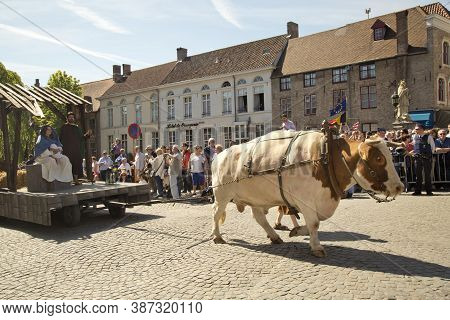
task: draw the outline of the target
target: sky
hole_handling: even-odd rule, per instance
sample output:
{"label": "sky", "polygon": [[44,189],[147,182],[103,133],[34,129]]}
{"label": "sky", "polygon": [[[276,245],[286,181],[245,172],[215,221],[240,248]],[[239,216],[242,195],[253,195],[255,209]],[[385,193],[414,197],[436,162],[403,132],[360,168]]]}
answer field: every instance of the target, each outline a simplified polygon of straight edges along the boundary
{"label": "sky", "polygon": [[[113,64],[131,64],[132,71],[176,60],[176,47],[188,48],[188,56],[286,33],[286,22],[291,21],[298,22],[300,37],[334,28],[368,18],[364,9],[371,9],[371,17],[434,2],[417,0],[337,0],[275,0],[107,0],[0,0],[0,61],[10,70],[18,72],[25,84],[32,85],[37,78],[45,85],[50,75],[57,70],[63,70],[79,79],[83,83],[111,77]],[[441,2],[447,6],[449,2]]]}

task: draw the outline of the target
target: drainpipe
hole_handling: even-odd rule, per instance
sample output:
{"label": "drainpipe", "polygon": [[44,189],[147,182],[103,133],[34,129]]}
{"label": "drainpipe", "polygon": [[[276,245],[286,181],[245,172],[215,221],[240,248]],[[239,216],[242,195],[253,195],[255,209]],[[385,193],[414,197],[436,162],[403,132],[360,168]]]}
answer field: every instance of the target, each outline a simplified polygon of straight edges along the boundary
{"label": "drainpipe", "polygon": [[[161,125],[160,124],[161,119],[160,116],[160,91],[157,87],[156,91],[157,93],[157,98],[158,104],[157,102],[158,109],[157,107],[158,119],[157,124],[159,145],[161,146],[162,144],[162,138],[160,130]],[[159,147],[160,146],[156,146],[155,148]]]}
{"label": "drainpipe", "polygon": [[234,103],[234,116],[235,120],[233,121],[237,122],[237,101],[236,88],[236,84],[235,77],[233,74],[232,78],[233,76],[233,87]]}

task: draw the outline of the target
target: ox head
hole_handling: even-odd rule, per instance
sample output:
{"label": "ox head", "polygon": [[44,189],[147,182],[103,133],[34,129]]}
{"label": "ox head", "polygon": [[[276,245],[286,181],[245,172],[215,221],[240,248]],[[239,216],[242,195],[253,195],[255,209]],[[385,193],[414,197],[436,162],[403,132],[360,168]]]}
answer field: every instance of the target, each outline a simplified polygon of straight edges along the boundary
{"label": "ox head", "polygon": [[392,156],[389,149],[384,141],[380,139],[367,139],[359,145],[358,148],[360,159],[357,164],[355,174],[357,177],[360,184],[364,189],[394,197],[401,193],[404,189],[393,163]]}

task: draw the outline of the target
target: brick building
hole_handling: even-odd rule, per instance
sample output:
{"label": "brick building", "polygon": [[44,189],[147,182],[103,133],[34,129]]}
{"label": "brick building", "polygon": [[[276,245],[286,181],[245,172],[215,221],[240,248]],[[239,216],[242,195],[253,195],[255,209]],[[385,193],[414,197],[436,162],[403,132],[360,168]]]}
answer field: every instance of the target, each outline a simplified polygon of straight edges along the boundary
{"label": "brick building", "polygon": [[280,123],[280,113],[286,113],[296,124],[298,129],[318,128],[323,120],[328,118],[330,109],[346,97],[348,123],[360,121],[363,131],[375,130],[379,127],[391,128],[394,120],[394,111],[391,101],[391,96],[396,90],[400,80],[405,79],[410,92],[410,111],[421,110],[422,117],[430,116],[434,124],[446,127],[449,120],[450,108],[449,100],[450,78],[449,52],[450,34],[450,14],[440,2],[426,6],[417,7],[357,22],[335,29],[307,36],[289,39],[288,46],[272,76],[273,127],[278,127]]}

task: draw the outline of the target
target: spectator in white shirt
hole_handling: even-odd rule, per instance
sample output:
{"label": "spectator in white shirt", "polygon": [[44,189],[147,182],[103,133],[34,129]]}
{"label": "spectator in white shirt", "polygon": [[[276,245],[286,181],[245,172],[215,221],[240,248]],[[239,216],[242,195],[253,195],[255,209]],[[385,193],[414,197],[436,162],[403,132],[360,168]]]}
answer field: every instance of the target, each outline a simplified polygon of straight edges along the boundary
{"label": "spectator in white shirt", "polygon": [[128,163],[126,159],[122,159],[121,165],[119,167],[120,174],[120,178],[119,178],[121,182],[126,182],[127,180],[130,181],[131,179],[131,167],[129,163]]}
{"label": "spectator in white shirt", "polygon": [[108,155],[106,151],[103,151],[102,156],[99,160],[98,163],[100,172],[100,176],[102,181],[106,181],[106,177],[107,171],[113,164],[113,162],[109,155]]}
{"label": "spectator in white shirt", "polygon": [[282,122],[281,129],[286,130],[291,130],[295,131],[296,129],[296,127],[294,123],[290,120],[288,118],[286,114],[282,114],[281,117]]}
{"label": "spectator in white shirt", "polygon": [[135,167],[136,179],[137,183],[138,182],[141,180],[141,175],[143,171],[145,168],[145,155],[140,151],[140,147],[136,145],[135,150],[135,160],[133,163]]}

